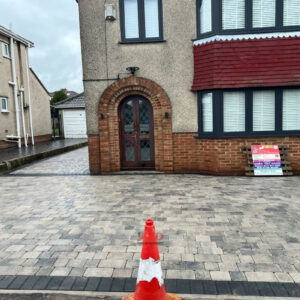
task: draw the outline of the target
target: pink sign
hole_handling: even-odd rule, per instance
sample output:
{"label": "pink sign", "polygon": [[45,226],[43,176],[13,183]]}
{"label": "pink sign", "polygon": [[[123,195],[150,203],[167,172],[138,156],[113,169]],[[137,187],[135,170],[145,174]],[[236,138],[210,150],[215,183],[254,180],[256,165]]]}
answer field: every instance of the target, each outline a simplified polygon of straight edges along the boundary
{"label": "pink sign", "polygon": [[278,145],[253,145],[251,147],[254,169],[254,174],[257,176],[268,176],[272,175],[275,176],[279,176],[283,175],[279,148]]}

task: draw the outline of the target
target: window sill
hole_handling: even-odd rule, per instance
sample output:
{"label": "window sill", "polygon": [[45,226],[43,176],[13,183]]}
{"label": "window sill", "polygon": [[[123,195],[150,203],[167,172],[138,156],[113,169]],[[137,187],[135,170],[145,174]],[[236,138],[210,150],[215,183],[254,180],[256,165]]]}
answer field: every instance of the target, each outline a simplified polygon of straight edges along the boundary
{"label": "window sill", "polygon": [[157,43],[164,43],[168,41],[165,40],[146,40],[142,41],[119,41],[119,44],[142,44]]}
{"label": "window sill", "polygon": [[10,60],[11,58],[11,57],[3,55],[3,57]]}
{"label": "window sill", "polygon": [[1,110],[1,113],[9,113],[10,111]]}

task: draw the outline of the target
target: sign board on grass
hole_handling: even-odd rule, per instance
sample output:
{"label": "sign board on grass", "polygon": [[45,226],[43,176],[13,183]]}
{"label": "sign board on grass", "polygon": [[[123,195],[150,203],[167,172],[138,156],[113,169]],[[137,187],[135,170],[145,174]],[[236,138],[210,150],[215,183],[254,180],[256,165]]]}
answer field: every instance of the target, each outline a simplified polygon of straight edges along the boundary
{"label": "sign board on grass", "polygon": [[281,161],[279,148],[278,145],[252,145],[251,148],[254,170],[254,175],[257,176],[282,176],[283,174]]}

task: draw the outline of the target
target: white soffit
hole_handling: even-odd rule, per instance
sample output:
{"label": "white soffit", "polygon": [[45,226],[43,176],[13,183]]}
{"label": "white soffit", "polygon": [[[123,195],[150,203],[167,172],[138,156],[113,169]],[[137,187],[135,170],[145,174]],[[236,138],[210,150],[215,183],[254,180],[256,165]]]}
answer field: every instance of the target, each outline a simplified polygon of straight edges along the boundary
{"label": "white soffit", "polygon": [[194,41],[194,45],[200,45],[216,41],[222,41],[241,40],[258,39],[279,38],[296,37],[300,37],[300,31],[296,31],[298,32],[290,32],[270,33],[265,33],[249,34],[229,35],[217,35],[210,37]]}

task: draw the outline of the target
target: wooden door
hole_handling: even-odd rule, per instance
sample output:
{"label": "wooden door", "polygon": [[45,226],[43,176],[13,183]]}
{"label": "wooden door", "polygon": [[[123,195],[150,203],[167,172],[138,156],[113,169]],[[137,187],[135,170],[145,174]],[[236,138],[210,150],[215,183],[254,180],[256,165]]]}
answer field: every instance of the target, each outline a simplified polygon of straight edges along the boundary
{"label": "wooden door", "polygon": [[155,167],[154,154],[154,143],[153,120],[153,111],[150,102],[141,96],[130,96],[124,100],[121,104],[119,112],[120,140],[121,168],[126,170],[131,169],[152,169]]}

